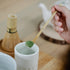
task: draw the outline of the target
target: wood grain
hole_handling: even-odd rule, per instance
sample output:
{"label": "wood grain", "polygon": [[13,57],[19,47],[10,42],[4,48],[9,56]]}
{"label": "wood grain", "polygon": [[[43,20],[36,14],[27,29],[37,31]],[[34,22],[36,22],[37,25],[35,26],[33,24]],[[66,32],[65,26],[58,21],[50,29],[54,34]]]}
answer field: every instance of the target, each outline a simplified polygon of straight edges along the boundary
{"label": "wood grain", "polygon": [[43,65],[45,66],[40,69],[41,70],[63,70],[63,63],[60,61],[54,58],[52,60],[45,65]]}
{"label": "wood grain", "polygon": [[49,55],[42,52],[40,52],[39,61],[39,65],[38,66],[39,70],[41,70],[49,61],[53,59],[53,57],[49,56]]}

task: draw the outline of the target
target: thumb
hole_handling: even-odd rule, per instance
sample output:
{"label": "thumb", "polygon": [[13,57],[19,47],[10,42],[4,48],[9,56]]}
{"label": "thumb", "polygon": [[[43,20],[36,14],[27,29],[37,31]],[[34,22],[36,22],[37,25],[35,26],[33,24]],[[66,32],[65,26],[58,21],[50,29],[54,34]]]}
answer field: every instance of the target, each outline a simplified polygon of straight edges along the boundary
{"label": "thumb", "polygon": [[63,6],[55,5],[55,9],[60,12],[64,15],[67,16],[68,10],[67,8]]}

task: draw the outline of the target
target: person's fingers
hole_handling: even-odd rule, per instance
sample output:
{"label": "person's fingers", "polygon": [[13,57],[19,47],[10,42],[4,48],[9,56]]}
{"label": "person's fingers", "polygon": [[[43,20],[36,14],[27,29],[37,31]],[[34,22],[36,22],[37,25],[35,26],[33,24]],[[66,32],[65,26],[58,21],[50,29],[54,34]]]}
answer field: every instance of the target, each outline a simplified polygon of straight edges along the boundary
{"label": "person's fingers", "polygon": [[69,43],[70,43],[70,41],[69,37],[67,37],[65,36],[66,32],[58,32],[61,37],[66,41]]}
{"label": "person's fingers", "polygon": [[53,7],[52,6],[51,12],[54,13],[55,12],[55,8]]}
{"label": "person's fingers", "polygon": [[56,13],[55,17],[55,21],[59,21],[59,17]]}
{"label": "person's fingers", "polygon": [[56,26],[55,28],[56,32],[63,32],[65,30],[63,28]]}
{"label": "person's fingers", "polygon": [[67,15],[67,11],[68,9],[67,8],[63,6],[55,5],[56,10],[62,13],[66,16]]}
{"label": "person's fingers", "polygon": [[58,21],[54,23],[56,24],[55,25],[59,27],[63,26],[62,25],[62,23]]}
{"label": "person's fingers", "polygon": [[57,14],[53,17],[52,22],[55,26],[55,24],[58,20],[59,22],[59,16],[57,16]]}

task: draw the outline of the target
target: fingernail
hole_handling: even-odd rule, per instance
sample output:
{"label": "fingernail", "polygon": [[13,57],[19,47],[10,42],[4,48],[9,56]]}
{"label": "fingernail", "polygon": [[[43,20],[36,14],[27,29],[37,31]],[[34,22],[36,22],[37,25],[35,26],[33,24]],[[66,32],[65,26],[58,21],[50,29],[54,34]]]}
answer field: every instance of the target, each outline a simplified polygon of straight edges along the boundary
{"label": "fingernail", "polygon": [[61,26],[63,24],[60,22],[59,21],[58,26]]}
{"label": "fingernail", "polygon": [[59,19],[58,16],[55,16],[55,20],[58,20]]}
{"label": "fingernail", "polygon": [[56,8],[59,6],[55,5],[55,9]]}
{"label": "fingernail", "polygon": [[59,28],[59,31],[63,32],[64,29],[63,28]]}
{"label": "fingernail", "polygon": [[52,8],[52,11],[54,11],[54,8]]}

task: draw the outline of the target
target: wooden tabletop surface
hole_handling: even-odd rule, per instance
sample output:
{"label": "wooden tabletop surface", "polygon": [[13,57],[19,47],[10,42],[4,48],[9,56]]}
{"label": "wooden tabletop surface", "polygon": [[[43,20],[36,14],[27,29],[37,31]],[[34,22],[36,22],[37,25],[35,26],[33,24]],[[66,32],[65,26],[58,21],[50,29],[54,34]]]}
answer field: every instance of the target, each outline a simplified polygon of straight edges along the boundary
{"label": "wooden tabletop surface", "polygon": [[[42,14],[41,10],[38,6],[39,3],[43,2],[48,8],[50,10],[53,5],[54,2],[58,0],[1,0],[0,3],[0,39],[3,39],[4,35],[6,31],[7,26],[6,28],[7,18],[8,14],[13,12],[17,14],[18,18],[18,22],[17,25],[18,25],[17,29],[21,40],[25,41],[30,40],[32,40],[38,32],[38,27],[39,23],[42,19]],[[40,54],[39,66],[39,70],[60,70],[61,67],[57,69],[55,66],[57,66],[61,64],[62,66],[62,62],[59,62],[63,59],[62,58],[66,53],[69,47],[68,45],[61,45],[52,43],[47,41],[40,37],[39,37],[36,43],[39,47],[41,52],[42,52],[44,53]],[[51,64],[51,68],[50,66]]]}
{"label": "wooden tabletop surface", "polygon": [[49,55],[42,52],[40,52],[39,61],[38,70],[63,70],[63,65],[64,65],[62,61],[59,60],[54,58],[54,57],[49,56]]}

